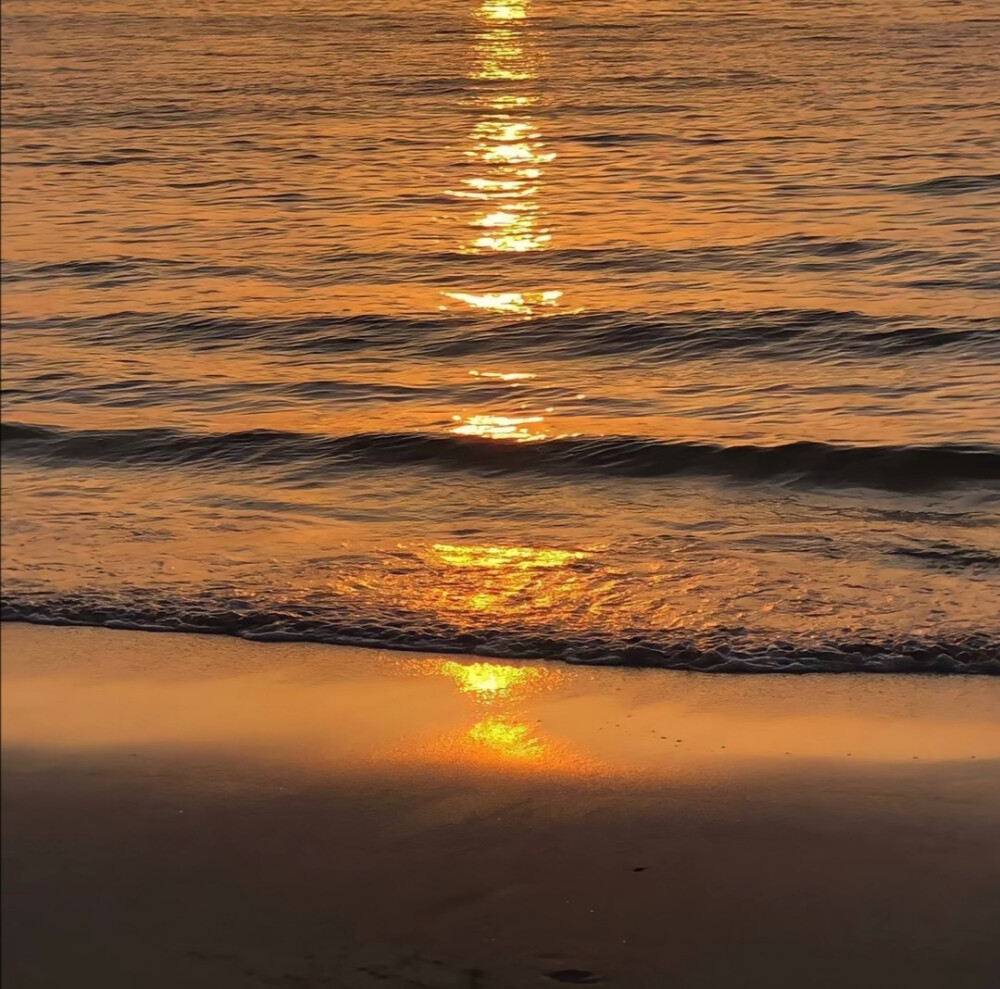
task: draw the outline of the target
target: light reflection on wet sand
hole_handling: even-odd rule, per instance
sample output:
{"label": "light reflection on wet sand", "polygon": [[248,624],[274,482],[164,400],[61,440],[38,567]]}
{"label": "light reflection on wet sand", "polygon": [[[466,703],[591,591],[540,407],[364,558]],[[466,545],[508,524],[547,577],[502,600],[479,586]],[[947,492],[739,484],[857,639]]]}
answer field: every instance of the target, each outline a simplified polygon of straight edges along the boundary
{"label": "light reflection on wet sand", "polygon": [[254,761],[341,775],[448,766],[456,772],[532,773],[554,778],[699,779],[745,773],[805,759],[863,763],[1000,759],[999,683],[985,680],[869,676],[759,677],[700,677],[661,671],[595,670],[561,664],[489,662],[477,658],[405,656],[310,644],[250,643],[226,638],[4,625],[3,747],[43,752],[196,751],[238,755]]}
{"label": "light reflection on wet sand", "polygon": [[597,769],[595,761],[576,752],[563,740],[550,736],[539,727],[538,719],[531,721],[524,716],[525,705],[560,687],[563,681],[562,669],[548,666],[528,666],[491,662],[470,662],[450,660],[430,660],[421,672],[450,679],[462,694],[470,698],[477,708],[475,722],[456,731],[437,735],[421,750],[424,757],[431,763],[441,760],[450,765],[495,765],[500,768],[562,775]]}

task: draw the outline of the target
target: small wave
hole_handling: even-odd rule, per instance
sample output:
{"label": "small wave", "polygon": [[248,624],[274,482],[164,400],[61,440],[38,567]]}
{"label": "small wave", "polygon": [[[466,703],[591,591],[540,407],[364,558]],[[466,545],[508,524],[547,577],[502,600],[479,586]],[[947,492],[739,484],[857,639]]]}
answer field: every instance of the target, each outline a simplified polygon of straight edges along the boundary
{"label": "small wave", "polygon": [[[188,401],[223,409],[243,406],[251,396],[257,409],[280,406],[297,399],[358,404],[378,402],[389,403],[419,402],[435,399],[454,401],[459,397],[454,389],[430,385],[410,386],[397,383],[344,381],[333,379],[307,379],[299,381],[200,382],[179,378],[148,379],[144,377],[111,379],[78,375],[45,373],[21,378],[17,387],[0,387],[0,396],[10,405],[43,401],[124,408],[174,404]],[[506,389],[497,387],[494,394],[501,398]]]}
{"label": "small wave", "polygon": [[128,605],[99,603],[78,599],[59,599],[42,602],[6,597],[0,609],[1,620],[53,625],[97,626],[120,629],[229,635],[256,641],[299,641],[411,651],[478,655],[502,658],[557,660],[578,664],[676,669],[715,673],[923,673],[1000,675],[1000,637],[989,634],[971,634],[952,638],[873,641],[862,637],[817,643],[729,644],[725,630],[701,639],[675,634],[666,639],[654,634],[625,637],[598,633],[572,635],[529,633],[503,628],[460,630],[435,621],[405,620],[389,625],[356,618],[347,620],[314,610],[248,611],[217,609],[205,605],[174,602]]}
{"label": "small wave", "polygon": [[794,442],[774,446],[726,445],[703,442],[668,442],[629,436],[568,436],[527,443],[515,443],[442,433],[363,433],[338,436],[260,429],[234,432],[199,434],[164,428],[77,431],[6,421],[0,428],[4,455],[55,465],[89,463],[104,466],[183,466],[202,463],[230,467],[278,467],[302,477],[321,478],[328,472],[357,467],[387,468],[412,467],[504,473],[533,473],[565,478],[593,475],[623,478],[664,478],[676,475],[718,476],[747,481],[781,481],[806,485],[875,487],[895,491],[929,490],[965,483],[1000,481],[1000,449],[987,446],[948,444],[933,446],[841,446],[817,442]]}
{"label": "small wave", "polygon": [[1000,187],[1000,172],[991,174],[973,175],[968,174],[940,176],[928,180],[900,185],[893,187],[894,191],[898,191],[916,194],[937,195],[976,193],[993,189]]}
{"label": "small wave", "polygon": [[611,132],[600,132],[598,133],[585,133],[569,135],[564,138],[567,142],[573,142],[590,146],[605,147],[612,147],[631,144],[658,143],[664,141],[664,135],[656,133],[626,132],[617,133]]}
{"label": "small wave", "polygon": [[898,324],[853,313],[824,310],[768,310],[737,313],[710,311],[692,311],[656,317],[622,313],[573,314],[477,332],[474,338],[450,336],[439,343],[429,339],[426,349],[448,355],[505,352],[514,344],[539,351],[584,357],[611,357],[630,354],[663,360],[709,358],[724,354],[748,358],[815,360],[836,357],[867,358],[916,354],[944,349],[955,355],[967,352],[1000,354],[1000,326],[978,325],[950,328],[917,322]]}
{"label": "small wave", "polygon": [[84,167],[109,167],[139,163],[145,163],[148,159],[145,154],[109,154],[102,156],[72,160],[59,163]]}
{"label": "small wave", "polygon": [[[743,242],[668,248],[636,244],[594,247],[557,247],[541,252],[522,252],[499,258],[488,253],[472,254],[455,251],[426,252],[417,257],[403,251],[354,252],[341,250],[313,257],[303,268],[321,271],[326,278],[332,268],[349,268],[399,271],[400,275],[439,267],[447,272],[476,270],[483,272],[544,269],[584,273],[594,271],[661,275],[665,273],[698,274],[713,272],[742,272],[759,277],[763,272],[827,271],[840,273],[882,270],[889,274],[915,270],[932,272],[946,266],[951,270],[972,266],[981,260],[975,252],[917,246],[889,239],[828,237],[798,233]],[[431,205],[454,202],[453,194],[433,194],[383,200],[382,205],[424,203]],[[595,143],[625,142],[629,136],[611,133],[596,136]],[[710,136],[699,140],[723,140]]]}
{"label": "small wave", "polygon": [[342,317],[305,315],[283,318],[235,316],[217,313],[180,314],[121,312],[90,316],[5,321],[6,331],[48,332],[91,343],[118,347],[130,340],[146,346],[181,346],[196,350],[234,348],[298,354],[318,354],[377,351],[417,357],[530,355],[538,359],[636,356],[659,361],[703,359],[725,355],[744,359],[821,360],[831,358],[870,359],[946,351],[951,357],[1000,360],[1000,323],[989,319],[931,322],[915,319],[882,319],[848,311],[816,310],[686,310],[658,315],[611,311],[560,313],[533,320],[492,319],[460,315],[424,318],[369,314]]}
{"label": "small wave", "polygon": [[910,559],[929,569],[957,572],[969,570],[1000,570],[1000,554],[980,549],[974,549],[941,542],[926,546],[898,547],[891,550],[890,554]]}
{"label": "small wave", "polygon": [[[988,277],[994,272],[975,252],[919,247],[887,239],[825,237],[801,233],[734,244],[711,244],[667,249],[645,245],[586,247],[558,247],[542,252],[524,252],[501,257],[489,253],[471,254],[455,251],[427,251],[418,256],[402,250],[320,252],[298,258],[296,265],[215,265],[187,258],[148,258],[124,256],[34,263],[5,264],[6,277],[20,280],[99,276],[111,269],[127,274],[149,277],[174,271],[197,276],[205,272],[238,277],[247,275],[282,284],[326,285],[331,277],[354,278],[368,271],[374,275],[441,282],[475,272],[478,277],[491,278],[516,271],[659,275],[669,274],[742,273],[755,277],[788,272],[879,273],[889,278],[904,274],[912,279],[934,280],[944,270],[953,281]],[[415,205],[442,206],[455,203],[453,193],[427,192],[390,196],[371,203],[381,209],[412,209]],[[635,143],[643,136],[610,132],[577,137],[581,141],[598,144]],[[175,183],[171,188],[192,190],[247,184],[240,178]],[[252,198],[272,202],[301,202],[304,193],[294,191]],[[698,140],[723,140],[710,136]]]}
{"label": "small wave", "polygon": [[198,190],[236,185],[244,185],[248,183],[248,179],[237,177],[221,178],[197,181],[169,183],[167,187],[179,190]]}
{"label": "small wave", "polygon": [[77,259],[60,262],[29,263],[8,261],[3,263],[3,282],[11,284],[36,280],[50,282],[54,279],[71,279],[85,281],[94,287],[105,287],[168,277],[202,278],[207,277],[243,277],[257,273],[255,269],[249,266],[219,265],[205,262],[129,256],[122,256],[113,258],[81,260]]}

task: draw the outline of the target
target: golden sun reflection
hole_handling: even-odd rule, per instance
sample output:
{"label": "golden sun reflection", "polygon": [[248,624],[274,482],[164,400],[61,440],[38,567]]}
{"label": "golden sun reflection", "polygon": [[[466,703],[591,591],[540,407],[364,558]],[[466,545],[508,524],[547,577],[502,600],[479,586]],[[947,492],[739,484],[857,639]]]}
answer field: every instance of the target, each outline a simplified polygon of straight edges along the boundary
{"label": "golden sun reflection", "polygon": [[524,372],[511,372],[507,373],[499,372],[481,372],[477,370],[470,370],[469,375],[475,377],[487,379],[496,379],[505,382],[517,382],[527,380],[531,380],[537,377],[534,373]]}
{"label": "golden sun reflection", "polygon": [[[469,79],[486,85],[468,103],[484,111],[471,130],[469,147],[464,153],[474,171],[461,180],[461,187],[445,190],[453,199],[474,203],[476,207],[465,223],[467,230],[460,249],[469,254],[517,254],[547,249],[552,238],[540,203],[545,167],[555,159],[555,153],[546,149],[536,122],[528,111],[539,99],[526,85],[537,78],[537,59],[528,34],[530,0],[483,0],[473,14],[482,27],[475,41]],[[473,307],[530,317],[538,306],[555,306],[563,293],[550,290],[536,291],[515,290],[494,292],[447,292],[446,297]]]}
{"label": "golden sun reflection", "polygon": [[[499,662],[463,662],[448,660],[435,660],[428,663],[424,670],[435,676],[443,676],[453,681],[461,694],[473,701],[480,713],[468,727],[446,733],[433,739],[421,754],[454,765],[466,765],[511,770],[549,773],[561,775],[586,771],[591,763],[572,750],[565,741],[545,735],[535,718],[531,717],[529,705],[542,693],[557,687],[566,679],[560,668],[544,665],[518,665]],[[491,552],[507,548],[488,547]],[[451,551],[459,547],[444,547]]]}
{"label": "golden sun reflection", "polygon": [[441,661],[434,664],[433,670],[454,680],[461,692],[473,695],[478,700],[489,703],[499,699],[509,699],[515,695],[522,696],[544,686],[550,686],[560,679],[559,674],[552,670],[539,667],[526,667],[487,662],[479,662],[467,664],[454,661]]}
{"label": "golden sun reflection", "polygon": [[503,2],[499,0],[484,0],[477,14],[483,19],[502,20],[500,21],[525,19],[528,0],[507,0]]}
{"label": "golden sun reflection", "polygon": [[[546,168],[557,156],[547,149],[531,109],[540,99],[528,84],[537,77],[538,54],[530,30],[530,0],[483,0],[472,14],[481,26],[474,45],[469,79],[481,84],[466,105],[479,108],[481,115],[473,126],[465,156],[470,167],[457,188],[447,189],[448,196],[468,206],[460,249],[469,254],[518,254],[548,249],[552,238],[542,206]],[[538,442],[555,436],[544,424],[552,408],[531,408],[524,403],[516,410],[477,410],[454,415],[449,431],[455,435],[522,444]],[[529,319],[545,311],[564,307],[563,292],[555,288],[498,287],[442,292],[444,298],[485,313]],[[535,376],[527,373],[470,372],[473,376],[517,383]],[[478,592],[467,600],[474,610],[485,610],[494,601],[493,594]]]}
{"label": "golden sun reflection", "polygon": [[[548,250],[553,237],[542,204],[547,166],[557,158],[555,152],[548,150],[531,109],[540,99],[528,83],[537,78],[538,53],[530,28],[530,0],[483,0],[472,14],[479,23],[468,79],[479,84],[465,105],[480,111],[465,151],[466,173],[459,186],[445,190],[450,197],[463,205],[460,251],[471,255],[514,255]],[[534,408],[522,403],[516,411],[494,410],[453,415],[449,431],[455,435],[522,444],[541,441],[557,435],[542,424],[554,408]],[[486,314],[527,320],[564,307],[563,291],[550,288],[507,287],[502,285],[441,292],[442,298]],[[470,372],[474,376],[514,382],[535,377],[527,373]]]}
{"label": "golden sun reflection", "polygon": [[502,613],[509,617],[520,614],[534,616],[578,591],[579,575],[569,565],[590,556],[585,552],[555,549],[512,546],[435,544],[430,548],[428,561],[436,574],[434,589],[428,592],[436,609],[443,613]]}
{"label": "golden sun reflection", "polygon": [[456,621],[466,622],[472,615],[502,615],[508,620],[522,616],[533,619],[560,603],[570,601],[579,591],[580,576],[573,564],[590,557],[594,552],[520,546],[435,544],[423,549],[427,566],[427,578],[418,588],[411,580],[408,593],[419,595],[421,608],[431,608],[439,614],[454,616]]}
{"label": "golden sun reflection", "polygon": [[585,552],[513,546],[495,546],[475,545],[465,546],[441,544],[435,544],[432,548],[437,557],[443,562],[452,567],[475,567],[529,569],[538,568],[559,567],[588,556]]}
{"label": "golden sun reflection", "polygon": [[494,251],[504,253],[520,253],[542,249],[551,241],[551,234],[541,223],[538,197],[543,171],[541,166],[552,161],[556,154],[544,150],[538,130],[531,120],[514,120],[510,113],[497,111],[478,122],[472,131],[472,146],[465,156],[486,167],[488,172],[463,178],[463,189],[448,191],[455,198],[480,202],[482,206],[467,223],[476,232],[462,247],[473,254]]}
{"label": "golden sun reflection", "polygon": [[452,417],[457,424],[449,430],[454,434],[521,443],[536,442],[546,439],[549,434],[537,428],[537,424],[545,421],[542,415],[524,416],[501,416],[480,414],[465,417],[457,415]]}
{"label": "golden sun reflection", "polygon": [[467,737],[472,743],[480,745],[508,760],[525,760],[538,761],[544,759],[547,753],[545,744],[532,730],[530,726],[499,715],[491,715],[472,726],[467,733]]}
{"label": "golden sun reflection", "polygon": [[523,315],[532,315],[538,308],[558,305],[563,293],[557,290],[551,290],[540,292],[496,292],[479,294],[455,292],[445,293],[447,297],[464,303],[473,308],[479,308],[499,312]]}
{"label": "golden sun reflection", "polygon": [[509,714],[488,714],[467,728],[443,734],[431,740],[416,753],[422,761],[444,764],[452,768],[462,767],[506,773],[523,772],[560,777],[593,773],[598,767],[597,763],[575,751],[565,741],[545,735],[537,726]]}

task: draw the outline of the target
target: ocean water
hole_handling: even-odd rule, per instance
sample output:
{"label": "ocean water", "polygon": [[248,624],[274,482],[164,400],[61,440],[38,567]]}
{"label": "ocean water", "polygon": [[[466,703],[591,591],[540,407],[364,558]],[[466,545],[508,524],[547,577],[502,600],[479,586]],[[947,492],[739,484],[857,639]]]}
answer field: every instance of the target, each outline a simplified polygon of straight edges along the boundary
{"label": "ocean water", "polygon": [[3,7],[3,587],[4,617],[366,644],[383,647],[721,670],[1000,671],[1000,14],[993,0],[713,0],[337,0],[8,1]]}

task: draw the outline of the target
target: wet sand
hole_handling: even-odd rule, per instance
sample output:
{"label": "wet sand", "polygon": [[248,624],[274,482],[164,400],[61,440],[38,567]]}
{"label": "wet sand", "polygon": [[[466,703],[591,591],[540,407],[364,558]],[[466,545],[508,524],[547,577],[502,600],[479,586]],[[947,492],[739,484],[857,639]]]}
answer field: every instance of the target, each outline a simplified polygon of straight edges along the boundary
{"label": "wet sand", "polygon": [[996,923],[1000,908],[1000,681],[981,678],[713,676],[380,653],[313,645],[259,644],[214,637],[7,625],[3,626],[3,964],[7,987],[421,987],[516,987],[598,984],[629,989],[720,989],[914,986],[985,989],[1000,980]]}

